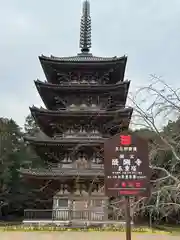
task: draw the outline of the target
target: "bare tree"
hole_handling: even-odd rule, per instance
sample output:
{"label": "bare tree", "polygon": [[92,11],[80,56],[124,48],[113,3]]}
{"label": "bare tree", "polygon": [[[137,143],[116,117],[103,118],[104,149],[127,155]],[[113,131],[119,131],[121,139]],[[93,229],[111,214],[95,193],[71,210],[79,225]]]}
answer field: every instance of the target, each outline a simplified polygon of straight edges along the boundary
{"label": "bare tree", "polygon": [[160,78],[152,75],[151,83],[147,86],[139,88],[130,98],[131,103],[134,108],[134,115],[132,119],[132,127],[136,129],[139,128],[149,130],[146,137],[151,139],[150,144],[149,158],[151,167],[153,171],[153,174],[151,182],[152,188],[152,192],[149,199],[143,197],[133,202],[133,214],[138,214],[148,212],[153,219],[159,221],[163,219],[167,221],[174,217],[178,221],[177,217],[180,212],[180,176],[179,172],[180,166],[180,150],[179,145],[180,135],[179,131],[180,119],[179,121],[180,100],[179,89],[175,89],[166,83]]}

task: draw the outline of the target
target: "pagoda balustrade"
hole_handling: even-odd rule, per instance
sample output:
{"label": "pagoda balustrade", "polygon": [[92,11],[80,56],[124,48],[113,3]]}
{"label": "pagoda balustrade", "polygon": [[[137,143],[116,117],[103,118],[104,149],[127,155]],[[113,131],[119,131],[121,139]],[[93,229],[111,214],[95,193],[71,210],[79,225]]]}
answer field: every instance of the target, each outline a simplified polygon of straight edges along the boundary
{"label": "pagoda balustrade", "polygon": [[114,102],[112,104],[111,102],[107,103],[99,104],[100,105],[94,104],[89,105],[84,103],[80,105],[77,105],[73,103],[69,105],[63,105],[57,102],[56,103],[57,110],[58,110],[73,111],[83,111],[94,112],[98,112],[102,110],[113,111],[114,111],[118,110],[125,107],[123,106],[125,105]]}
{"label": "pagoda balustrade", "polygon": [[[103,211],[102,210],[98,211],[97,209],[93,210],[89,209],[82,210],[60,209],[54,209],[56,210],[50,209],[38,209],[40,210],[34,209],[26,209],[24,212],[24,219],[31,221],[36,220],[36,221],[40,220],[63,221],[79,220],[84,221],[84,220],[89,221],[98,221],[102,222],[103,220],[106,221],[108,221],[107,220]],[[110,220],[115,220],[113,221],[119,220],[117,216],[113,216],[114,218]]]}
{"label": "pagoda balustrade", "polygon": [[74,131],[73,129],[69,129],[64,133],[62,135],[63,138],[88,138],[88,137],[92,139],[95,138],[102,138],[102,137],[101,133],[97,130],[95,129],[90,132],[87,132],[85,129],[81,128],[80,131]]}

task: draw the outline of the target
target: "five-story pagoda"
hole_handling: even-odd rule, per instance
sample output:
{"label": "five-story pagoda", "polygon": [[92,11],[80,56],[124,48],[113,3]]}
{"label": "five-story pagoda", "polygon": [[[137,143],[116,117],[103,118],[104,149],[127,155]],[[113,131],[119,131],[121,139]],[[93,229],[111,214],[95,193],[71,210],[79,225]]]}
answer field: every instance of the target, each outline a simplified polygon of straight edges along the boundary
{"label": "five-story pagoda", "polygon": [[[20,171],[27,179],[36,181],[44,185],[43,193],[45,193],[42,198],[51,199],[51,213],[56,219],[63,220],[68,219],[87,218],[86,210],[91,214],[91,220],[107,220],[106,208],[108,199],[104,194],[103,181],[104,176],[103,163],[103,144],[106,139],[122,130],[128,128],[132,113],[132,108],[125,107],[130,81],[123,81],[127,59],[127,56],[107,58],[94,56],[90,53],[91,43],[91,28],[90,7],[89,0],[83,1],[83,9],[81,21],[80,38],[80,46],[81,52],[76,56],[68,57],[40,56],[39,58],[47,80],[47,82],[35,81],[36,87],[47,109],[31,106],[30,110],[33,117],[43,133],[35,137],[27,136],[25,139],[33,148],[45,163],[44,169],[21,169]],[[66,216],[59,210],[67,210]],[[44,212],[47,210],[43,209],[38,211]]]}

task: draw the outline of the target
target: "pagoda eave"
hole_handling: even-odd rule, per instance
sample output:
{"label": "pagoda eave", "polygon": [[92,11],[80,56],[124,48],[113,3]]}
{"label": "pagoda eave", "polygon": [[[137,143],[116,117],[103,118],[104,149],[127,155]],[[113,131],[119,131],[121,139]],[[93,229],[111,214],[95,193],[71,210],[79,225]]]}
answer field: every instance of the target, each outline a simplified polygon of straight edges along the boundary
{"label": "pagoda eave", "polygon": [[131,115],[133,111],[133,108],[129,107],[119,109],[111,110],[107,111],[107,109],[102,110],[98,109],[96,110],[95,108],[94,110],[90,108],[87,110],[83,110],[79,109],[75,110],[65,109],[56,111],[54,110],[47,110],[43,108],[38,108],[34,106],[29,108],[33,116],[35,116],[35,117],[39,115],[46,116],[66,117],[90,117],[88,116],[94,117],[92,116],[99,117],[110,117],[114,116],[121,115],[122,118],[123,114],[125,116]]}
{"label": "pagoda eave", "polygon": [[28,169],[22,168],[19,170],[20,174],[21,174],[30,178],[50,179],[71,179],[69,178],[76,179],[77,177],[86,178],[99,177],[104,177],[104,171],[103,169],[99,170],[101,169],[64,169],[49,170],[45,169],[44,170],[36,169]]}
{"label": "pagoda eave", "polygon": [[53,84],[48,82],[44,82],[39,80],[35,80],[34,82],[36,87],[39,93],[40,92],[45,91],[47,88],[47,91],[52,90],[60,92],[64,92],[63,93],[67,91],[68,93],[71,92],[81,91],[85,92],[90,93],[94,91],[97,93],[103,93],[104,95],[104,92],[109,91],[107,92],[113,91],[113,93],[117,91],[127,90],[129,89],[130,81],[127,80],[122,82],[118,82],[117,84],[110,84],[106,85],[98,84],[82,84],[84,83],[78,84],[69,83],[67,84]]}
{"label": "pagoda eave", "polygon": [[80,144],[82,146],[91,146],[89,145],[96,146],[102,144],[108,139],[106,138],[89,139],[85,138],[71,138],[51,139],[53,138],[45,139],[41,139],[33,137],[26,136],[25,135],[24,140],[30,143],[31,144],[39,145],[58,146],[73,146],[77,144]]}
{"label": "pagoda eave", "polygon": [[116,63],[125,63],[126,65],[127,60],[127,56],[117,57],[97,57],[90,54],[82,55],[84,54],[79,54],[75,56],[65,57],[60,57],[50,56],[50,57],[42,55],[38,57],[40,61],[42,65],[43,64],[47,62],[48,64],[50,63],[54,64],[71,65],[73,64],[78,65],[85,65],[89,64],[96,65],[102,65]]}

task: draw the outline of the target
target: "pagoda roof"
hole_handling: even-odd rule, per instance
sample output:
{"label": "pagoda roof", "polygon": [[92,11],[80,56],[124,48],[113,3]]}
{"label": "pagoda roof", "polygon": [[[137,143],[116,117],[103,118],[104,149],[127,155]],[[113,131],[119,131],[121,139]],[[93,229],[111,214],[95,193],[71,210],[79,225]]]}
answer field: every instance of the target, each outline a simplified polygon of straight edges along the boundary
{"label": "pagoda roof", "polygon": [[120,81],[115,84],[88,84],[84,83],[78,84],[73,84],[69,83],[65,84],[53,84],[48,82],[44,82],[37,79],[37,80],[34,81],[38,91],[43,88],[48,90],[49,92],[49,89],[55,90],[59,90],[57,91],[60,92],[68,91],[68,93],[71,91],[76,91],[91,92],[93,91],[98,92],[111,91],[118,91],[122,88],[129,88],[130,82],[129,80],[124,81]]}
{"label": "pagoda roof", "polygon": [[71,178],[78,177],[91,177],[95,176],[99,177],[104,177],[104,170],[102,169],[64,169],[66,168],[60,169],[28,169],[22,168],[18,171],[22,174],[25,175],[32,177],[47,178],[58,178],[73,177]]}
{"label": "pagoda roof", "polygon": [[125,56],[124,56],[120,58],[109,58],[105,60],[107,61],[100,59],[102,58],[95,58],[91,55],[87,55],[85,59],[90,59],[83,62],[84,58],[80,55],[75,58],[72,59],[80,59],[77,61],[73,60],[75,61],[69,60],[72,58],[65,58],[47,57],[43,56],[39,57],[40,62],[48,82],[57,83],[59,83],[59,75],[75,71],[75,72],[82,71],[80,72],[87,71],[88,67],[88,71],[97,72],[99,73],[99,76],[103,76],[105,73],[109,73],[111,75],[107,84],[114,84],[118,82],[119,81],[123,81],[127,61],[127,57]]}
{"label": "pagoda roof", "polygon": [[39,137],[30,136],[26,135],[24,138],[24,140],[29,142],[30,144],[41,145],[61,146],[65,146],[65,145],[69,146],[73,146],[77,144],[79,144],[83,146],[96,146],[104,143],[107,139],[108,138],[96,138],[98,139],[92,138],[94,139],[90,138],[51,138],[45,135],[46,137],[43,138]]}
{"label": "pagoda roof", "polygon": [[39,58],[40,62],[47,61],[56,63],[61,64],[67,64],[76,63],[80,64],[95,63],[115,63],[125,61],[126,63],[127,59],[127,56],[117,57],[116,56],[112,57],[102,57],[94,56],[90,53],[80,53],[75,56],[63,57],[57,57],[52,55],[50,56],[45,56],[43,55],[39,56]]}
{"label": "pagoda roof", "polygon": [[99,110],[99,109],[93,111],[87,110],[83,110],[79,109],[75,111],[76,110],[71,111],[68,109],[56,110],[58,111],[52,110],[48,110],[44,108],[38,108],[34,106],[29,108],[34,117],[34,114],[54,116],[74,117],[80,117],[87,116],[87,118],[90,114],[91,118],[93,115],[98,117],[99,116],[115,116],[118,114],[132,115],[133,109],[132,107],[123,107],[118,109],[112,110],[107,111],[107,109],[103,109]]}

